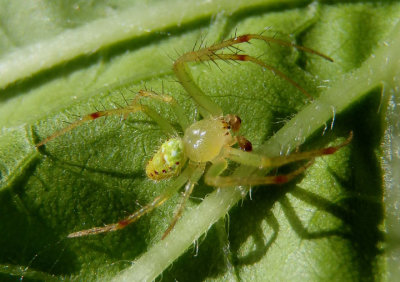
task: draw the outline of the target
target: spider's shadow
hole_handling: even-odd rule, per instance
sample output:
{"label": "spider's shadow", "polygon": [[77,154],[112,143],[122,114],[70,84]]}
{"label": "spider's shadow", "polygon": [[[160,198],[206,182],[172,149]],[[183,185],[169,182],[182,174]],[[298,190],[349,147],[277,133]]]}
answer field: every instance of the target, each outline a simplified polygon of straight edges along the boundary
{"label": "spider's shadow", "polygon": [[[317,194],[308,191],[294,184],[290,184],[284,187],[274,187],[272,191],[262,191],[260,186],[255,200],[244,201],[243,207],[239,207],[231,212],[231,228],[229,232],[230,236],[231,249],[235,271],[239,270],[241,266],[254,264],[263,259],[278,238],[280,230],[280,222],[271,211],[273,205],[278,203],[292,230],[302,240],[311,240],[334,237],[338,237],[349,241],[360,256],[362,262],[359,268],[359,277],[371,277],[373,268],[371,266],[379,253],[377,243],[383,240],[383,236],[378,227],[382,215],[379,211],[383,208],[378,203],[355,196],[346,198],[340,203],[334,203]],[[314,207],[319,211],[328,213],[341,220],[342,226],[338,228],[324,230],[310,231],[302,221],[291,202],[290,198],[294,198]],[[241,246],[251,238],[255,248],[244,255],[239,255]],[[360,208],[376,212],[369,222],[359,218]],[[234,228],[240,225],[244,222],[251,222],[253,228]],[[266,238],[263,221],[271,228],[270,235]],[[351,207],[355,203],[359,204],[357,208]],[[241,277],[237,271],[236,276]]]}
{"label": "spider's shadow", "polygon": [[[231,243],[234,262],[235,266],[247,265],[251,265],[261,260],[267,253],[278,237],[280,230],[279,220],[275,216],[271,210],[276,203],[279,203],[282,211],[289,223],[293,231],[301,238],[305,240],[309,240],[323,238],[331,236],[338,236],[345,237],[346,235],[342,230],[338,229],[313,231],[309,231],[304,225],[301,219],[297,214],[295,209],[291,203],[288,194],[302,200],[313,206],[319,207],[318,209],[332,214],[341,219],[346,218],[348,211],[340,207],[318,195],[307,191],[293,184],[289,184],[284,186],[264,187],[260,187],[257,192],[254,200],[249,200],[245,201],[239,210],[234,210],[232,216],[237,223],[233,221],[232,226],[240,225],[243,219],[247,217],[247,221],[251,222],[252,227],[248,229],[246,228],[240,228],[240,232],[236,232],[234,228],[230,230],[231,238],[234,238]],[[241,245],[251,237],[255,244],[254,249],[243,256],[239,256],[239,250]],[[269,238],[265,238],[265,232],[262,226],[264,221],[271,227],[272,233]]]}
{"label": "spider's shadow", "polygon": [[[302,240],[312,240],[335,237],[348,242],[357,258],[358,277],[362,280],[368,280],[374,276],[374,267],[380,254],[384,251],[379,245],[384,239],[384,235],[380,229],[383,221],[382,190],[382,173],[376,153],[376,149],[380,147],[381,138],[378,134],[371,136],[371,132],[382,132],[379,117],[380,113],[376,111],[380,104],[380,96],[373,93],[362,102],[336,118],[337,124],[347,124],[349,128],[356,129],[354,138],[351,144],[352,153],[348,161],[350,165],[355,165],[350,176],[338,175],[333,167],[327,167],[328,171],[338,185],[342,187],[341,197],[333,201],[315,193],[305,190],[294,183],[290,183],[281,187],[260,187],[252,200],[243,202],[244,209],[238,207],[231,211],[231,227],[229,231],[233,261],[236,266],[250,265],[259,261],[266,255],[273,244],[278,242],[280,223],[271,210],[274,204],[279,204],[279,207],[294,233]],[[298,201],[340,220],[341,224],[337,228],[329,229],[318,229],[318,226],[312,226],[312,232],[303,222],[293,205],[293,201]],[[250,237],[255,244],[255,249],[242,256],[238,255],[240,248]],[[264,222],[271,228],[272,235],[266,238],[262,226]],[[249,229],[238,227],[243,223],[250,222],[254,227]],[[336,125],[335,130],[341,130]],[[350,126],[348,120],[353,121]]]}

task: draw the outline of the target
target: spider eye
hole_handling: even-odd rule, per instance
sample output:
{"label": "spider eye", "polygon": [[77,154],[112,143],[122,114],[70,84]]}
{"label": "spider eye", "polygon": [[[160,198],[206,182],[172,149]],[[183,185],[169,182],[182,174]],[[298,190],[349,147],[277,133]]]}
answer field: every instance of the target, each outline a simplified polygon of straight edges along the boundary
{"label": "spider eye", "polygon": [[239,131],[241,123],[241,120],[239,116],[231,114],[229,114],[224,117],[225,122],[228,123],[230,129],[234,132],[235,132]]}

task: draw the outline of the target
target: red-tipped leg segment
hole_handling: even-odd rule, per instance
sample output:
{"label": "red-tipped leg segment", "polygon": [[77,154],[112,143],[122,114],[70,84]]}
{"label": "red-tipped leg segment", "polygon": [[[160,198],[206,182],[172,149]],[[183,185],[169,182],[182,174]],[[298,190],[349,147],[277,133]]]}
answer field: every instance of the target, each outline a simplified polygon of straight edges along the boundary
{"label": "red-tipped leg segment", "polygon": [[87,122],[103,117],[111,116],[113,115],[122,116],[126,119],[129,114],[141,111],[154,120],[167,135],[177,135],[177,132],[173,126],[165,119],[161,116],[156,111],[149,107],[145,105],[140,104],[138,100],[143,97],[148,97],[172,104],[179,121],[182,127],[184,128],[188,125],[188,121],[179,105],[176,104],[175,100],[171,97],[167,95],[158,95],[154,92],[151,91],[141,90],[136,98],[129,105],[124,108],[114,109],[95,112],[87,115],[72,123],[66,127],[58,131],[44,139],[35,146],[39,147],[44,145],[50,141],[62,135]]}
{"label": "red-tipped leg segment", "polygon": [[116,223],[106,225],[101,227],[97,227],[72,233],[68,235],[68,238],[80,237],[89,235],[93,235],[106,232],[119,230],[124,228],[128,225],[136,221],[141,217],[146,214],[150,212],[162,204],[178,191],[188,180],[192,172],[192,168],[188,168],[177,177],[166,189],[161,195],[157,197],[149,204],[143,207],[137,211],[130,215],[124,219]]}
{"label": "red-tipped leg segment", "polygon": [[270,43],[274,43],[286,47],[292,47],[321,57],[329,61],[333,61],[333,59],[313,49],[291,43],[283,40],[256,34],[245,34],[247,35],[237,36],[217,44],[194,51],[186,53],[177,59],[174,63],[174,71],[180,82],[192,98],[196,101],[199,106],[201,114],[205,117],[210,115],[217,116],[222,114],[221,108],[209,99],[194,82],[186,63],[191,62],[197,62],[223,60],[248,61],[255,63],[273,72],[291,84],[312,100],[312,96],[303,88],[297,83],[291,79],[286,75],[277,69],[269,65],[254,57],[244,54],[237,54],[241,50],[237,49],[237,52],[231,54],[217,53],[217,51],[242,43],[255,39],[261,40]]}
{"label": "red-tipped leg segment", "polygon": [[245,152],[239,149],[229,147],[225,148],[225,153],[226,157],[236,162],[243,164],[260,168],[279,167],[284,165],[290,163],[303,160],[310,159],[321,156],[333,154],[341,148],[349,144],[353,137],[353,132],[350,132],[349,136],[345,141],[338,145],[304,152],[296,152],[286,156],[268,157],[254,153],[250,152]]}
{"label": "red-tipped leg segment", "polygon": [[313,162],[313,160],[302,166],[294,171],[287,174],[276,175],[270,176],[232,176],[218,176],[222,172],[221,168],[225,166],[223,162],[227,162],[224,160],[220,160],[222,161],[217,162],[212,165],[207,172],[205,177],[205,181],[208,185],[222,188],[227,187],[231,187],[243,185],[244,186],[264,185],[273,184],[283,184],[288,182],[304,172]]}
{"label": "red-tipped leg segment", "polygon": [[229,147],[224,148],[226,158],[230,159],[238,163],[259,168],[266,168],[279,167],[293,162],[310,159],[310,161],[296,170],[287,174],[284,174],[272,176],[247,176],[243,177],[231,176],[219,176],[227,167],[227,161],[223,158],[216,160],[206,173],[205,182],[209,185],[219,187],[229,187],[241,185],[254,185],[277,184],[282,184],[291,180],[305,171],[312,163],[316,157],[333,154],[334,153],[341,148],[349,144],[353,137],[353,132],[350,132],[349,136],[345,141],[338,145],[305,152],[299,152],[284,156],[273,157],[269,158],[255,153],[242,151],[242,150]]}

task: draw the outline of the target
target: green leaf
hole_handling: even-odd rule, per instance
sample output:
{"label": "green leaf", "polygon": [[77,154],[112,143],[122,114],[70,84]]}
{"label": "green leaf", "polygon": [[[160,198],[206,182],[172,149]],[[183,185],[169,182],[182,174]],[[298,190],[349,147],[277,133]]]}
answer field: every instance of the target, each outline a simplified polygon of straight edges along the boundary
{"label": "green leaf", "polygon": [[[28,280],[152,280],[159,276],[166,281],[241,280],[245,281],[286,280],[380,280],[396,277],[399,236],[396,203],[399,199],[398,112],[400,28],[398,23],[400,6],[397,2],[308,4],[303,1],[170,1],[117,1],[111,6],[108,1],[49,1],[35,2],[1,1],[0,64],[0,171],[0,280],[15,280],[23,277]],[[239,114],[243,122],[241,133],[251,140],[257,152],[268,155],[286,153],[299,148],[303,151],[341,143],[352,130],[355,137],[350,144],[333,155],[317,159],[304,175],[287,185],[254,187],[249,196],[244,188],[214,189],[200,181],[180,221],[165,241],[160,239],[169,224],[180,198],[176,195],[159,208],[123,230],[95,236],[67,239],[69,233],[117,221],[138,209],[162,192],[169,181],[153,182],[145,177],[144,166],[165,137],[154,121],[139,112],[123,120],[118,116],[85,124],[37,149],[34,145],[70,122],[97,109],[118,107],[134,97],[136,92],[144,87],[171,94],[184,109],[191,121],[199,118],[195,105],[178,83],[172,71],[173,59],[192,49],[196,41],[211,44],[228,38],[234,34],[258,33],[266,29],[265,34],[313,48],[332,57],[334,62],[289,48],[255,41],[238,47],[282,71],[316,97],[312,102],[288,82],[251,63],[190,64],[195,82],[227,113]],[[168,105],[145,101],[176,126],[174,114]],[[259,172],[238,165],[231,173],[248,176]]]}

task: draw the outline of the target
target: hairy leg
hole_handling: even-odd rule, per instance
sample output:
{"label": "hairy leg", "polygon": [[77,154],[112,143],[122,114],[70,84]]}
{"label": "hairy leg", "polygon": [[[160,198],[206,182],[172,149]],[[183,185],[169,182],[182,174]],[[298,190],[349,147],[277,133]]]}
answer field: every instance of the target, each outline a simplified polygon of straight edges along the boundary
{"label": "hairy leg", "polygon": [[163,94],[159,94],[153,91],[145,90],[140,90],[138,94],[135,98],[132,104],[136,104],[138,103],[140,98],[143,97],[147,97],[167,103],[172,107],[172,109],[178,120],[178,122],[184,131],[189,125],[189,121],[183,109],[172,96],[162,93]]}
{"label": "hairy leg", "polygon": [[[145,90],[141,90],[136,98],[127,106],[123,108],[100,111],[94,112],[84,116],[78,120],[77,120],[66,127],[56,132],[39,142],[36,146],[37,147],[43,146],[50,141],[62,135],[87,122],[103,117],[114,116],[112,115],[123,116],[125,119],[129,114],[137,112],[143,112],[155,121],[167,135],[177,135],[175,128],[165,119],[154,110],[146,105],[141,105],[139,102],[139,98],[144,97],[150,97],[154,99],[159,96],[153,92],[150,92]],[[169,103],[173,103],[172,96],[164,95],[156,99]],[[184,126],[187,124],[187,120],[184,120],[180,115],[184,114],[182,109],[178,116],[178,120],[183,123],[180,124]]]}
{"label": "hairy leg", "polygon": [[205,177],[205,181],[208,185],[222,188],[227,187],[232,187],[244,185],[245,186],[259,185],[276,184],[283,184],[288,182],[304,172],[313,162],[313,160],[293,171],[287,174],[283,174],[270,176],[240,176],[218,176],[223,172],[222,167],[226,166],[226,160],[220,160],[211,166],[207,172]]}
{"label": "hairy leg", "polygon": [[150,212],[156,208],[161,205],[177,192],[191,177],[193,173],[194,169],[192,167],[188,167],[172,182],[170,184],[162,194],[154,199],[152,202],[130,215],[124,219],[116,223],[106,225],[101,227],[97,227],[72,233],[68,235],[68,238],[80,237],[89,235],[93,235],[107,232],[114,231],[125,228],[128,225],[136,221],[141,217],[146,214]]}
{"label": "hairy leg", "polygon": [[174,215],[173,219],[167,229],[164,233],[162,237],[163,240],[171,231],[174,227],[181,216],[183,212],[186,203],[190,196],[193,191],[195,185],[202,175],[203,175],[205,167],[205,164],[200,164],[195,167],[194,171],[191,175],[189,181],[186,183],[184,193],[181,201]]}
{"label": "hairy leg", "polygon": [[[203,92],[194,82],[187,64],[189,62],[198,62],[222,60],[249,61],[257,64],[271,71],[287,81],[308,97],[312,99],[312,96],[303,88],[301,86],[279,70],[254,57],[244,54],[238,54],[241,50],[234,46],[255,39],[261,40],[270,43],[274,43],[286,47],[292,47],[321,57],[329,61],[334,61],[331,58],[315,50],[271,37],[255,34],[246,34],[229,39],[217,44],[194,51],[189,52],[184,54],[174,62],[174,71],[180,82],[189,94],[196,102],[203,117],[212,116],[222,116],[222,111],[220,107],[209,99]],[[230,47],[235,48],[235,52],[231,54],[217,53],[217,51]]]}
{"label": "hairy leg", "polygon": [[224,158],[214,161],[213,165],[208,170],[205,177],[205,182],[209,185],[220,187],[231,187],[241,185],[281,184],[286,183],[304,172],[312,163],[315,158],[320,156],[333,154],[334,153],[341,148],[349,144],[353,137],[352,131],[349,136],[345,141],[338,145],[304,152],[297,152],[286,156],[268,157],[251,152],[247,152],[237,149],[229,147],[224,148],[225,152],[224,153],[225,157],[241,164],[261,168],[259,169],[266,168],[279,167],[293,162],[310,159],[310,161],[296,170],[286,174],[271,176],[248,176],[244,177],[228,176],[220,176],[227,167],[227,162]]}
{"label": "hairy leg", "polygon": [[347,139],[339,145],[302,152],[296,152],[285,156],[269,157],[250,152],[245,152],[241,150],[229,147],[224,148],[226,157],[236,162],[247,165],[260,168],[277,167],[290,163],[303,160],[310,159],[321,156],[326,155],[334,154],[336,151],[350,143],[353,137],[353,132],[350,133]]}

